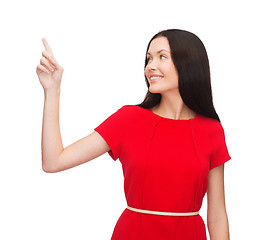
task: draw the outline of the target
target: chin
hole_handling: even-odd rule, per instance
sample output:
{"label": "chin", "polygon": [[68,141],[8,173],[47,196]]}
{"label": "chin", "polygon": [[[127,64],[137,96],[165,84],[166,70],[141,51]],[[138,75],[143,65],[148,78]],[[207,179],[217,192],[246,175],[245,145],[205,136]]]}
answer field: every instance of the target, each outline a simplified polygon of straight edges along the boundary
{"label": "chin", "polygon": [[156,83],[154,84],[150,84],[149,89],[150,92],[153,93],[161,93],[171,91],[176,91],[174,90],[178,89],[178,84],[162,84],[164,83],[158,84],[160,83],[156,84]]}
{"label": "chin", "polygon": [[156,87],[150,86],[149,88],[149,92],[154,93],[161,93],[162,91],[163,90],[158,87]]}

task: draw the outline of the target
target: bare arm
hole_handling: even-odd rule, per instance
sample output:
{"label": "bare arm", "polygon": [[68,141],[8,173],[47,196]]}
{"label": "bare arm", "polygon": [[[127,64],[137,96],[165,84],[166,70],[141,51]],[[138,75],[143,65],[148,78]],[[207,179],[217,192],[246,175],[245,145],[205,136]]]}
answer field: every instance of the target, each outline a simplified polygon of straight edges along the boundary
{"label": "bare arm", "polygon": [[100,135],[98,132],[94,131],[92,133],[85,137],[81,139],[66,147],[61,153],[55,160],[53,163],[55,164],[50,168],[45,170],[45,171],[50,172],[57,172],[65,170],[79,165],[87,162],[96,158],[101,155],[110,150],[110,147]]}
{"label": "bare arm", "polygon": [[43,119],[42,136],[42,167],[45,172],[58,172],[73,167],[91,160],[101,155],[110,150],[110,148],[103,138],[95,131],[85,137],[70,145],[64,149],[63,147],[59,123],[59,91],[50,91],[45,94],[45,99]]}
{"label": "bare arm", "polygon": [[224,179],[224,164],[221,165],[210,170],[208,178],[207,202],[208,207],[207,212],[207,224],[209,232],[210,238],[212,240],[219,240],[217,239],[230,240],[229,231],[229,227],[225,204]]}
{"label": "bare arm", "polygon": [[44,105],[42,129],[42,142],[41,146],[42,152],[42,167],[45,172],[58,172],[73,167],[91,160],[110,150],[110,148],[100,134],[95,131],[87,136],[70,145],[64,149],[61,136],[59,122],[59,112],[60,90],[60,86],[63,70],[62,66],[57,62],[53,55],[51,48],[45,39],[43,39],[45,49],[42,53],[41,63],[37,67],[37,73],[44,90]]}
{"label": "bare arm", "polygon": [[59,91],[54,89],[45,92],[45,96],[43,116],[42,131],[42,142],[41,146],[42,154],[42,167],[44,171],[51,171],[55,168],[56,162],[56,158],[57,160],[63,150],[63,146],[61,136],[59,122],[59,105],[60,95]]}

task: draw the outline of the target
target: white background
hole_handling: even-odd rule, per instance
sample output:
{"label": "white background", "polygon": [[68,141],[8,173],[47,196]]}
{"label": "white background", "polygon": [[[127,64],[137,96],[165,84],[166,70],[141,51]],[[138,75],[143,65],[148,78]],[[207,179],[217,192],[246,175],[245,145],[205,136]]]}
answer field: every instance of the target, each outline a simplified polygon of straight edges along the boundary
{"label": "white background", "polygon": [[[61,86],[60,107],[60,126],[64,147],[91,133],[95,127],[123,105],[141,103],[147,90],[143,73],[146,47],[152,36],[162,29],[179,28],[193,32],[202,40],[207,50],[210,62],[214,105],[224,127],[228,149],[232,159],[225,166],[225,192],[231,239],[260,239],[259,226],[259,142],[260,131],[259,122],[259,41],[259,13],[256,1],[169,1],[78,1],[39,1],[25,0],[23,1],[2,1],[0,5],[1,40],[0,49],[0,79],[1,83],[0,94],[1,113],[0,136],[1,140],[0,165],[0,239],[8,240],[21,239],[36,240],[82,239],[101,240],[110,239],[114,227],[126,204],[123,188],[123,176],[120,161],[114,162],[107,153],[85,164],[57,173],[45,173],[41,167],[41,135],[44,94],[35,70],[44,48],[41,38],[45,37],[49,43],[57,60],[64,68]],[[200,213],[206,225],[206,195]]]}

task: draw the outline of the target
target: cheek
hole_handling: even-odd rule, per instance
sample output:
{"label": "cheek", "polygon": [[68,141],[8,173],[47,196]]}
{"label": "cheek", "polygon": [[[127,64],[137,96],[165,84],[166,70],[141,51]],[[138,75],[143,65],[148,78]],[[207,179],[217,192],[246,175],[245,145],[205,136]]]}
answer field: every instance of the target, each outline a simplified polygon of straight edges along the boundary
{"label": "cheek", "polygon": [[175,67],[169,64],[170,65],[165,65],[163,70],[166,75],[171,78],[175,78],[174,79],[178,78],[178,73]]}

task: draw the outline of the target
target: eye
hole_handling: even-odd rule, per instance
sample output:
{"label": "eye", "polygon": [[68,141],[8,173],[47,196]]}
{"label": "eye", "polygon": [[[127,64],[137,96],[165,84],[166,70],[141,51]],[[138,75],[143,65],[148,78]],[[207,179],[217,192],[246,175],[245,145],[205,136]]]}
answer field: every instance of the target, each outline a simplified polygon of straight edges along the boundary
{"label": "eye", "polygon": [[[168,58],[166,56],[162,55],[159,56],[161,57]],[[147,59],[148,63],[150,60],[149,56]]]}

